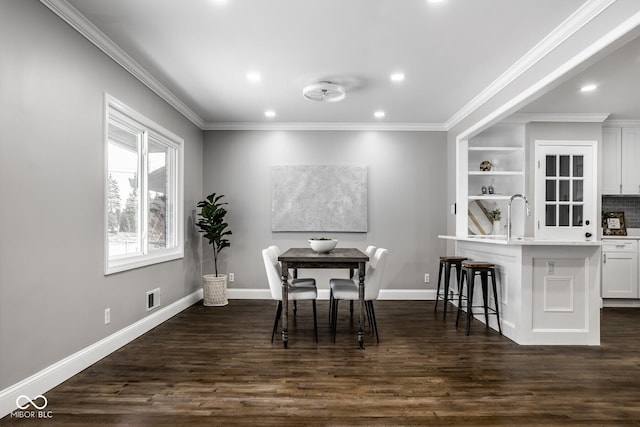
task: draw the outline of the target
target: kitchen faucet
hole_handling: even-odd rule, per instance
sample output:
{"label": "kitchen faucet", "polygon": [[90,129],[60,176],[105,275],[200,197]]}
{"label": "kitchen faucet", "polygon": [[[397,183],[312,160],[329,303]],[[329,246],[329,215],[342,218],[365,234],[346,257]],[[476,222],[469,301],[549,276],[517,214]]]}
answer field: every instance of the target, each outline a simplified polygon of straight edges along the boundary
{"label": "kitchen faucet", "polygon": [[511,218],[512,214],[511,208],[512,202],[516,199],[520,199],[524,200],[526,211],[526,215],[529,216],[530,214],[530,210],[528,202],[525,196],[521,194],[514,194],[509,200],[507,204],[507,241],[511,240],[512,229]]}

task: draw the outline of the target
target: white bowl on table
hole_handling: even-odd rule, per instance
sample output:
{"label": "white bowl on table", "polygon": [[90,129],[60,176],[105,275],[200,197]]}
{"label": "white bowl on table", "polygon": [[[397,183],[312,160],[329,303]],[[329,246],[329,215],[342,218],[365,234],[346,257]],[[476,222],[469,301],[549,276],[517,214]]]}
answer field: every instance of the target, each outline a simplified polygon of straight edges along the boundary
{"label": "white bowl on table", "polygon": [[338,243],[338,239],[324,239],[320,240],[316,239],[309,239],[308,241],[310,246],[312,250],[318,253],[327,253],[334,249]]}

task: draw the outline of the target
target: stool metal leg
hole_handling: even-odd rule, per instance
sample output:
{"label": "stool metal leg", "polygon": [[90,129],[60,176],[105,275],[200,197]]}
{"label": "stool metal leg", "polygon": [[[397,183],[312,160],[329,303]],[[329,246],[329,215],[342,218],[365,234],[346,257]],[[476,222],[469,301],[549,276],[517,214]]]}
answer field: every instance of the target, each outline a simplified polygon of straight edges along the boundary
{"label": "stool metal leg", "polygon": [[444,261],[440,260],[439,266],[438,279],[437,286],[436,299],[435,303],[434,312],[436,312],[440,293],[440,289],[441,283],[442,273],[444,265]]}
{"label": "stool metal leg", "polygon": [[470,330],[471,322],[473,318],[472,308],[473,300],[474,287],[476,272],[474,269],[470,269],[469,277],[467,277],[467,318],[466,331],[466,335],[470,335]]}
{"label": "stool metal leg", "polygon": [[484,309],[485,319],[485,325],[487,329],[489,327],[488,306],[488,272],[485,270],[481,270],[480,273],[482,289]]}
{"label": "stool metal leg", "polygon": [[463,292],[462,291],[464,287],[464,283],[465,277],[467,282],[467,287],[469,286],[469,282],[466,269],[462,268],[461,271],[460,276],[458,282],[458,287],[459,291],[458,296],[458,308],[456,318],[456,327],[458,326],[461,308],[462,308],[462,296]]}
{"label": "stool metal leg", "polygon": [[448,303],[449,298],[448,297],[449,292],[450,282],[452,263],[448,262],[445,262],[445,267],[444,265],[445,271],[444,296],[443,300],[444,304],[444,309],[443,320],[446,320],[447,309]]}
{"label": "stool metal leg", "polygon": [[496,280],[495,275],[495,271],[494,269],[491,273],[493,287],[493,291],[494,299],[495,309],[498,325],[500,335],[502,335],[501,324],[499,312],[499,302],[497,292]]}

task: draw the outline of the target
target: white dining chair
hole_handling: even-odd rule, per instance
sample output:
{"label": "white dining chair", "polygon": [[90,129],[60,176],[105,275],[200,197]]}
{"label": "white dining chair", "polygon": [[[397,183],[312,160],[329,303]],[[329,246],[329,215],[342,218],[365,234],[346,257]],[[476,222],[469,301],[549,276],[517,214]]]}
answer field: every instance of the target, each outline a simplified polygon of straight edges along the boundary
{"label": "white dining chair", "polygon": [[[369,257],[369,263],[373,262],[373,258],[376,251],[377,247],[370,244],[365,250],[366,255]],[[329,304],[329,321],[331,326],[331,321],[332,317],[331,317],[333,305],[333,293],[330,287]],[[353,301],[350,301],[350,313],[352,317],[353,315],[354,305]],[[351,269],[350,274],[350,279],[353,279],[355,276],[355,271]]]}
{"label": "white dining chair", "polygon": [[[303,278],[298,279],[297,274],[297,269],[294,269],[294,273],[292,276],[289,271],[288,274],[291,286],[304,287],[309,287],[316,288],[315,280],[306,280]],[[278,256],[282,253],[278,246],[272,245],[268,248],[274,252],[277,261]],[[294,318],[297,314],[297,301],[293,300],[293,310]],[[281,264],[279,263],[281,269]]]}
{"label": "white dining chair", "polygon": [[[277,301],[276,312],[272,333],[271,342],[273,342],[282,312],[282,283],[281,268],[275,252],[271,248],[267,248],[262,251],[263,259],[272,298]],[[288,299],[293,301],[302,300],[312,300],[315,340],[318,341],[316,308],[317,292],[314,278],[305,278],[303,279],[293,279],[288,289]]]}
{"label": "white dining chair", "polygon": [[[380,291],[388,254],[388,250],[383,248],[378,248],[375,253],[371,262],[367,268],[365,275],[365,288],[364,301],[370,326],[375,333],[377,342],[379,342],[379,337],[373,301],[378,298]],[[335,278],[330,280],[330,286],[333,299],[331,314],[331,321],[334,343],[335,341],[337,327],[338,303],[341,300],[347,300],[354,301],[359,299],[359,290],[357,281],[353,279],[343,279]]]}

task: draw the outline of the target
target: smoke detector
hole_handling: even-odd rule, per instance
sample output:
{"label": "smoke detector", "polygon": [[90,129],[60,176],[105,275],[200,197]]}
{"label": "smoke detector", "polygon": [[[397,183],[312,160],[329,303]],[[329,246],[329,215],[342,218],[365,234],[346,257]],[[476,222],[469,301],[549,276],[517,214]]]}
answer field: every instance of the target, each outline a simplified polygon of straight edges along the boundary
{"label": "smoke detector", "polygon": [[340,85],[324,81],[309,85],[303,88],[303,96],[309,100],[319,102],[338,102],[342,100],[346,97],[346,92],[344,87]]}

